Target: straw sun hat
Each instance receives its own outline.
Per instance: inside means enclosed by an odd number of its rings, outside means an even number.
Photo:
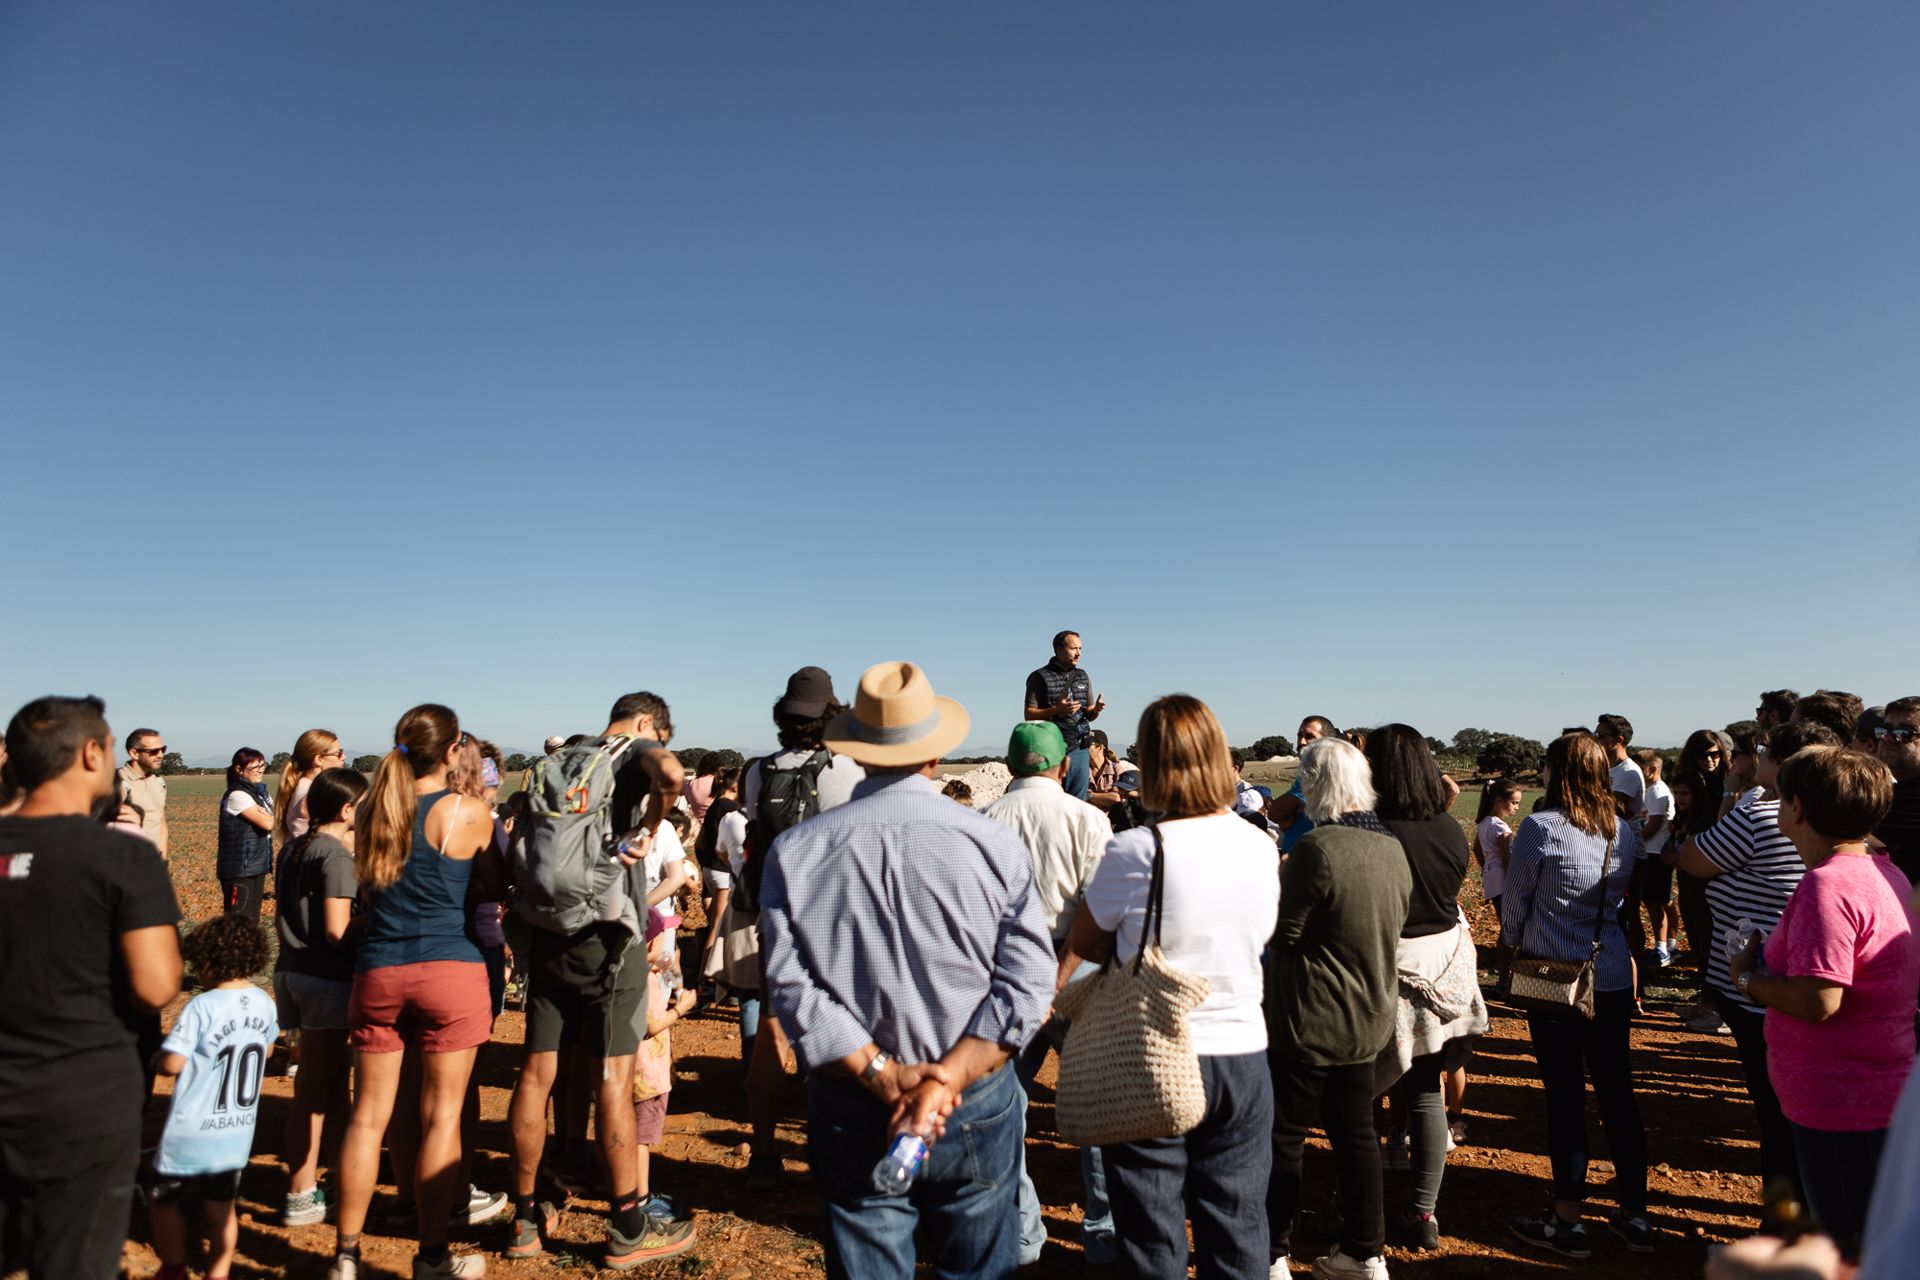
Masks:
[[[939,759],[965,739],[971,724],[967,711],[955,700],[936,696],[924,672],[911,662],[887,662],[868,668],[861,676],[853,708],[830,721],[822,737],[827,748],[863,764],[886,767],[916,764]]]

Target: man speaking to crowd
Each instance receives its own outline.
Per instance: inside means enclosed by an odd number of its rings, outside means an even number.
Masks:
[[[1077,665],[1083,650],[1079,633],[1061,630],[1053,639],[1053,656],[1045,665],[1029,674],[1026,684],[1024,719],[1051,721],[1061,730],[1068,752],[1064,789],[1077,799],[1086,800],[1090,779],[1089,746],[1091,738],[1090,722],[1099,717],[1106,704],[1103,696],[1093,697],[1089,675]]]

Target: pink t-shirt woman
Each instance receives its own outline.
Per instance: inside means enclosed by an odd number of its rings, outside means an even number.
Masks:
[[[1838,1012],[1822,1023],[1808,1022],[1770,1007],[1764,1016],[1769,1074],[1787,1119],[1804,1128],[1843,1132],[1885,1129],[1891,1120],[1916,1051],[1914,1020],[1920,985],[1920,945],[1905,907],[1912,886],[1886,855],[1836,854],[1808,871],[1788,901],[1778,926],[1764,944],[1766,970],[1780,975],[1816,977],[1847,988]]]

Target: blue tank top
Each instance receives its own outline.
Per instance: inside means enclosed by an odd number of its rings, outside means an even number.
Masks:
[[[430,845],[425,833],[426,817],[437,802],[450,793],[444,790],[419,796],[408,857],[397,880],[386,889],[371,894],[369,927],[359,951],[357,969],[362,970],[433,961],[465,961],[484,964],[484,955],[471,933],[465,903],[474,861],[448,858]],[[468,798],[459,803],[479,803]]]

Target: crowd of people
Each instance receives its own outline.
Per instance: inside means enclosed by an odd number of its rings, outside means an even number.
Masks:
[[[389,1222],[416,1237],[415,1277],[483,1275],[486,1255],[450,1247],[450,1226],[498,1221],[504,1257],[541,1256],[570,1197],[593,1188],[609,1203],[603,1266],[625,1270],[693,1247],[696,1226],[649,1174],[671,1104],[673,1027],[704,998],[735,1004],[752,1134],[745,1187],[764,1191],[782,1176],[774,1136],[789,1071],[804,1074],[811,1171],[824,1205],[827,1271],[840,1277],[910,1276],[921,1252],[941,1276],[1006,1276],[1037,1260],[1047,1235],[1024,1155],[1028,1097],[1048,1057],[1096,1051],[1074,1030],[1109,976],[1151,960],[1193,992],[1177,1041],[1203,1096],[1186,1121],[1081,1149],[1081,1237],[1088,1271],[1133,1276],[1285,1277],[1300,1248],[1306,1137],[1319,1127],[1334,1152],[1333,1245],[1310,1262],[1319,1280],[1386,1277],[1385,1247],[1438,1248],[1448,1152],[1467,1138],[1463,1105],[1490,998],[1521,1010],[1542,1090],[1551,1181],[1508,1225],[1523,1246],[1575,1259],[1594,1256],[1599,1224],[1628,1252],[1656,1251],[1684,1211],[1652,1202],[1631,1037],[1647,976],[1682,965],[1700,985],[1688,1025],[1732,1038],[1755,1114],[1764,1230],[1832,1245],[1749,1240],[1713,1261],[1722,1276],[1760,1275],[1776,1262],[1894,1277],[1920,1236],[1920,1092],[1913,1075],[1920,953],[1909,902],[1920,866],[1920,696],[1868,708],[1846,693],[1764,694],[1751,734],[1693,733],[1671,766],[1614,713],[1548,743],[1537,789],[1505,776],[1483,780],[1471,823],[1423,734],[1400,722],[1342,734],[1324,715],[1302,720],[1293,786],[1277,795],[1247,780],[1211,709],[1185,694],[1152,702],[1124,759],[1092,723],[1103,710],[1068,630],[1027,682],[1023,716],[1008,733],[1006,793],[977,809],[935,772],[973,724],[912,662],[869,667],[847,706],[822,668],[796,670],[772,710],[778,750],[734,768],[716,753],[691,776],[673,753],[669,704],[645,691],[618,697],[599,732],[556,737],[503,799],[501,753],[437,703],[408,709],[371,778],[347,768],[338,736],[302,732],[272,788],[263,752],[235,752],[218,809],[219,917],[183,923],[170,874],[162,735],[135,729],[124,766],[98,698],[42,697],[10,721],[0,801],[0,1269],[58,1278],[115,1275],[136,1191],[147,1207],[162,1280],[182,1280],[200,1236],[209,1277],[227,1276],[238,1244],[238,1178],[254,1151],[261,1078],[282,1036],[298,1062],[281,1145],[286,1225],[335,1224],[330,1280],[355,1280],[384,1151],[401,1199]],[[526,1035],[509,1110],[513,1183],[499,1192],[476,1187],[477,1058],[512,987],[523,999]],[[1486,993],[1462,897],[1475,864],[1515,978],[1510,992]],[[1607,1211],[1590,1221],[1589,1083],[1613,1168]],[[140,1149],[148,1103],[166,1113],[153,1149]],[[162,1027],[190,969],[196,994]],[[696,894],[707,924],[682,930]]]

